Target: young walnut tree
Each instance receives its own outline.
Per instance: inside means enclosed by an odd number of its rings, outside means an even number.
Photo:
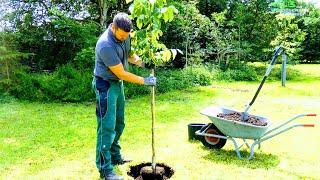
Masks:
[[[159,42],[159,38],[163,35],[161,28],[162,23],[166,23],[172,21],[175,13],[178,13],[178,10],[173,6],[167,6],[166,0],[133,0],[127,0],[127,4],[128,3],[133,2],[129,9],[131,13],[130,18],[136,22],[137,29],[132,34],[132,51],[143,59],[144,62],[154,67],[159,66],[169,61],[174,59],[177,53],[178,49],[168,49],[164,44]],[[153,86],[151,90],[151,101],[152,123],[152,170],[154,174],[156,172],[156,168],[154,139],[155,113],[155,87]],[[151,74],[154,75],[154,69],[152,69]]]

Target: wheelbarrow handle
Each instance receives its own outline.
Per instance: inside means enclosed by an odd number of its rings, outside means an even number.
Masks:
[[[271,134],[270,133],[275,131],[280,128],[286,125],[296,119],[301,117],[310,116],[316,116],[316,114],[299,114],[285,122],[284,122],[272,129],[266,132],[263,136],[264,138],[267,134]],[[303,124],[298,124],[297,126],[313,127],[315,126],[313,125],[314,126],[309,126],[307,123],[306,126]],[[292,125],[289,129],[292,127],[293,127]]]
[[[303,124],[304,127],[315,127],[315,125],[313,124]]]

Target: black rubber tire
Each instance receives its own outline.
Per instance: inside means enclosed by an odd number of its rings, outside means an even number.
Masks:
[[[200,140],[204,146],[205,146],[212,149],[221,149],[226,143],[227,139],[219,138],[215,137],[201,136]],[[222,135],[220,136],[225,136],[214,124],[210,123],[209,124],[202,127],[201,131],[205,130],[208,126],[209,128],[203,133],[213,134]]]

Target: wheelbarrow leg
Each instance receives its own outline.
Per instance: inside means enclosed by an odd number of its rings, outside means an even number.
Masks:
[[[237,143],[234,138],[230,138],[228,139],[232,140],[233,143],[235,148],[236,153],[239,159],[242,159],[242,157],[239,150],[240,149],[237,144]]]
[[[249,149],[250,147],[250,146],[244,138],[243,140],[244,142]]]
[[[254,149],[255,145],[259,144],[258,145],[260,149],[260,141],[259,140],[257,141],[255,140],[253,144],[251,146],[250,151],[250,155],[248,159],[250,160],[253,159],[254,151]]]

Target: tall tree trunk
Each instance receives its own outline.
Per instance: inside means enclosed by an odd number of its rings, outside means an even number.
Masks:
[[[128,10],[129,4],[127,4],[125,0],[98,0],[99,19],[99,22],[102,27],[106,27],[106,26],[109,21],[111,16],[116,12],[127,12]]]
[[[102,27],[106,27],[107,14],[108,8],[108,0],[98,0],[99,4],[100,17],[99,18],[100,24]]]

